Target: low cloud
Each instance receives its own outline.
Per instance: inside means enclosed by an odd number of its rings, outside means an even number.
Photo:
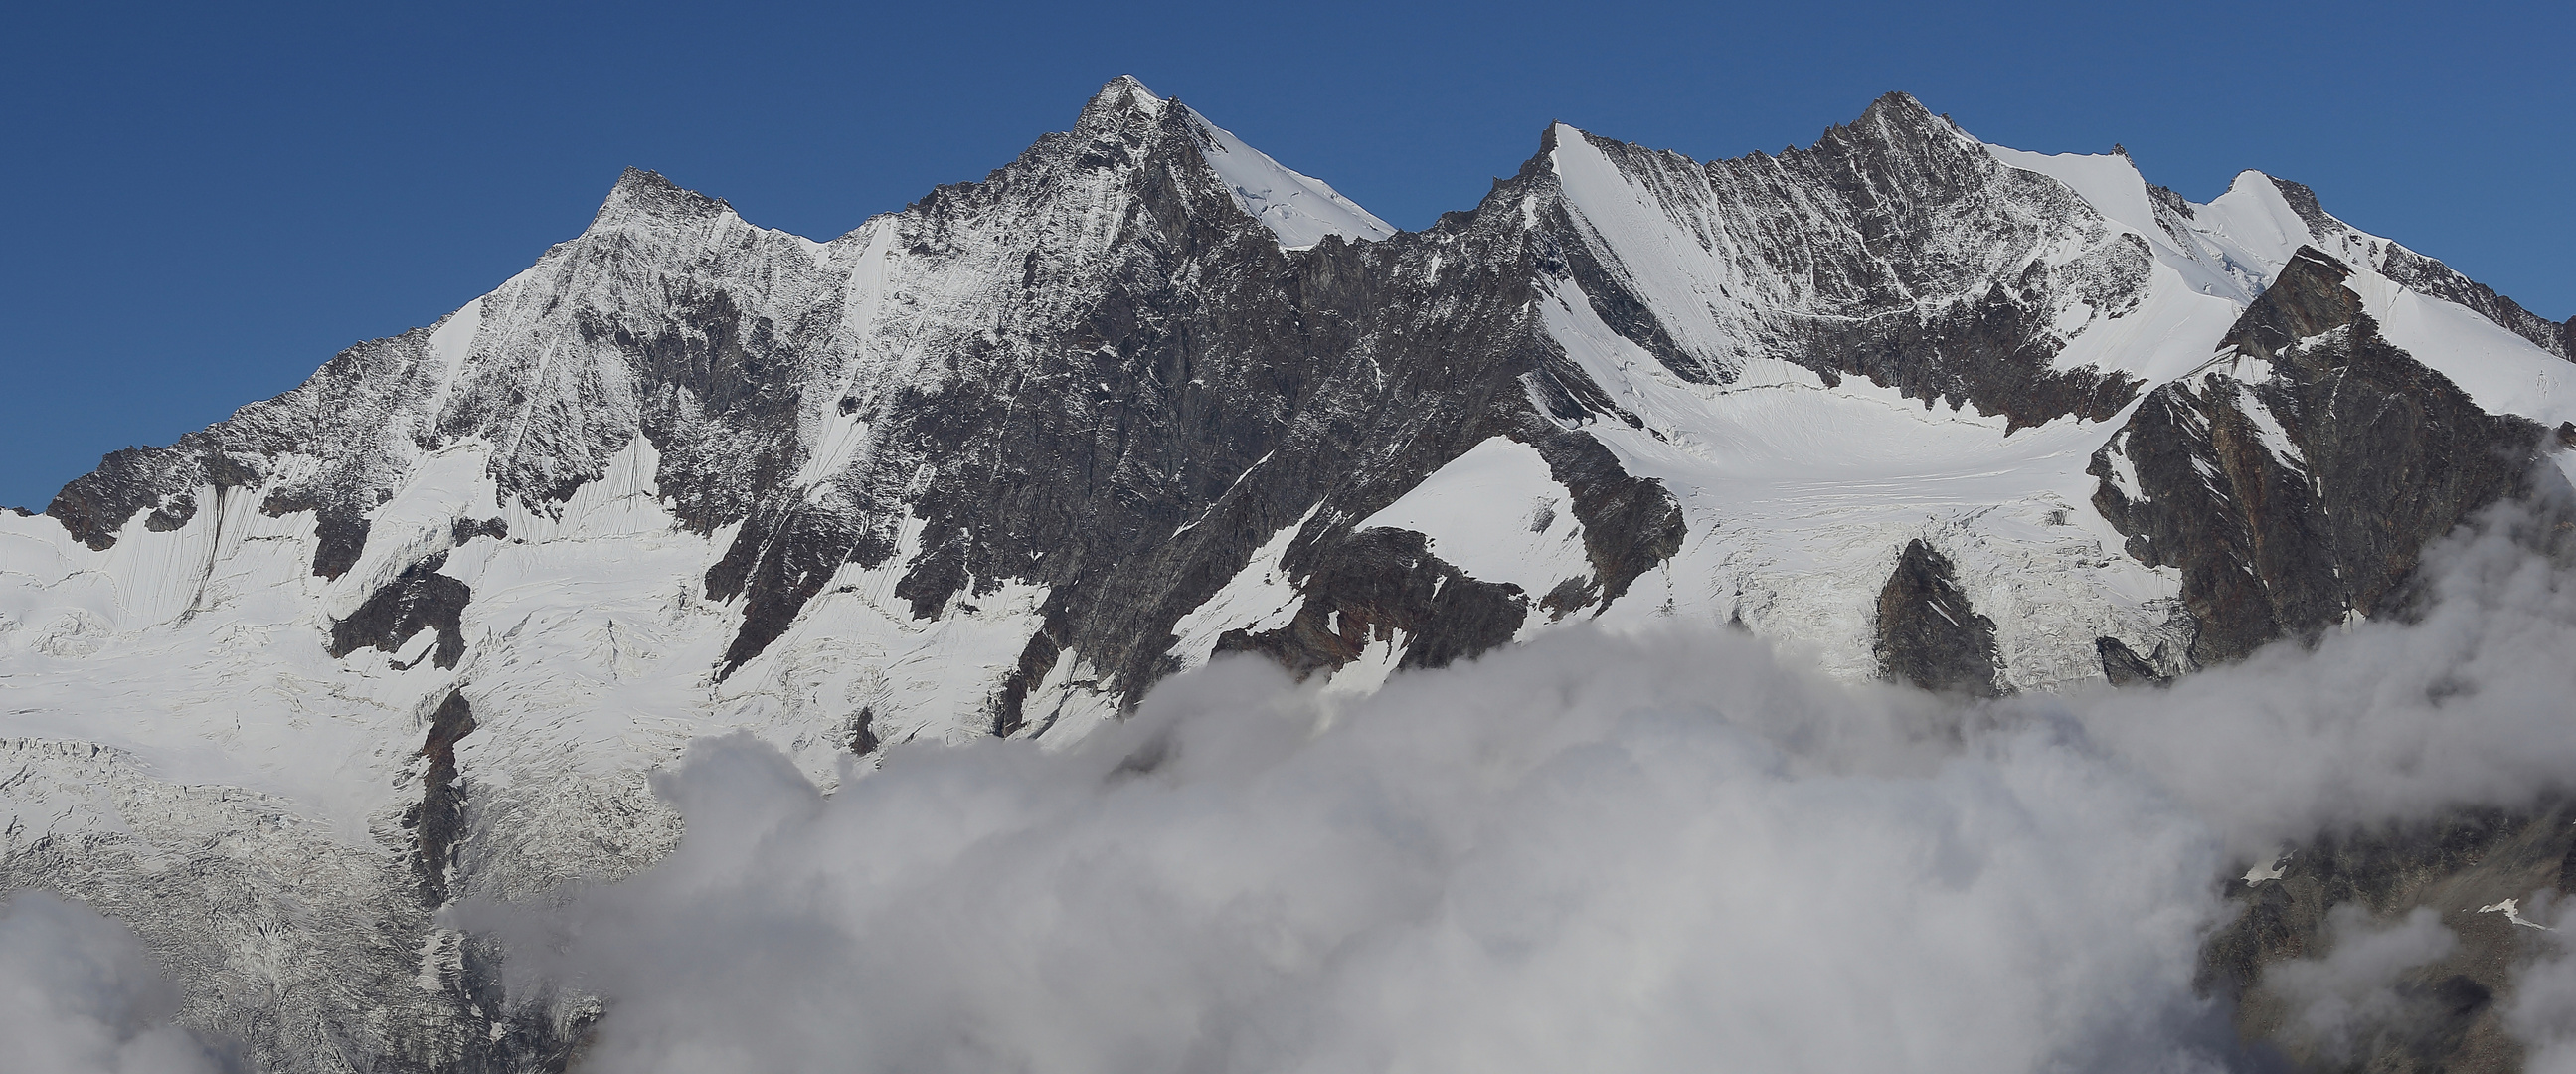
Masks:
[[[2430,598],[2417,622],[2369,621],[2331,632],[2312,649],[2291,642],[2272,646],[2243,662],[2185,677],[2166,690],[2110,692],[2036,705],[2060,707],[2112,754],[2151,773],[2154,780],[2227,835],[2231,850],[2248,858],[2324,829],[2424,816],[2459,805],[2517,806],[2545,792],[2566,790],[2576,766],[2576,739],[2564,718],[2576,681],[2576,590],[2566,569],[2531,548],[2541,540],[2563,545],[2569,536],[2563,525],[2537,522],[2519,512],[2497,511],[2427,550]]]
[[[2457,947],[2457,935],[2440,923],[2440,911],[2421,906],[2388,928],[2375,927],[2367,913],[2349,904],[2335,907],[2327,918],[2332,948],[2324,957],[2286,960],[2266,968],[2262,983],[2289,1007],[2284,1029],[2294,1042],[2339,1060],[2348,1056],[2359,1034],[2368,1030],[2412,1021],[2424,1013],[2425,998],[2400,986],[2409,971],[2448,957]]]
[[[207,1074],[232,1069],[224,1054],[173,1022],[179,995],[129,929],[94,912],[41,892],[20,892],[0,906],[0,1053],[0,1070],[70,1074]]]
[[[2524,1069],[2532,1074],[2576,1074],[2576,937],[2567,930],[2576,923],[2576,914],[2567,914],[2568,901],[2544,890],[2532,901],[2534,905],[2520,908],[2528,919],[2547,928],[2535,937],[2543,952],[2516,973],[2511,997],[2504,1011],[2504,1023],[2510,1032],[2529,1047]]]
[[[1782,1071],[2196,1070],[2237,1066],[2226,1016],[2191,990],[2200,938],[2226,915],[2217,880],[2287,839],[2466,804],[2522,805],[2576,766],[2576,739],[2556,724],[2576,686],[2576,605],[2561,574],[2513,542],[2501,520],[2437,549],[2438,600],[2416,624],[2366,624],[2157,689],[1957,707],[1908,690],[1831,682],[1738,632],[1682,628],[1625,636],[1573,629],[1446,671],[1398,676],[1371,698],[1335,700],[1253,662],[1227,662],[1165,683],[1130,720],[1056,753],[1016,741],[903,746],[826,797],[771,748],[745,737],[699,741],[658,786],[689,820],[679,851],[653,869],[546,910],[478,905],[463,922],[513,939],[512,974],[566,981],[608,999],[588,1070],[983,1071],[1645,1070],[1711,1066]],[[2324,961],[2279,971],[2317,1033],[2351,1033],[2397,970],[2429,960],[2448,932],[2412,918],[2389,931],[2352,930]]]
[[[771,748],[742,737],[699,742],[660,786],[691,823],[678,852],[634,881],[592,891],[557,915],[485,908],[468,918],[560,955],[517,970],[563,977],[611,999],[588,1067],[599,1070],[1625,1070],[1724,1064],[1766,1070],[2188,1069],[2213,1065],[2225,1031],[2190,990],[2197,938],[2220,911],[2209,880],[2224,865],[2217,839],[2148,781],[2102,755],[2063,720],[1960,733],[1957,714],[1923,695],[1785,671],[1758,641],[1720,630],[1624,637],[1567,631],[1469,668],[1398,678],[1374,697],[1341,706],[1257,663],[1235,662],[1166,684],[1132,721],[1056,755],[1020,741],[898,748],[880,769],[825,798]]]

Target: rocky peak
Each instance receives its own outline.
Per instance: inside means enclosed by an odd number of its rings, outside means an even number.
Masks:
[[[1130,113],[1159,118],[1167,103],[1173,103],[1154,93],[1134,75],[1122,74],[1106,82],[1087,103],[1081,115],[1083,120],[1096,121],[1121,113]]]
[[[2284,201],[2310,230],[2312,234],[2334,234],[2348,229],[2343,223],[2324,211],[2318,198],[2312,189],[2303,184],[2264,173],[2251,171],[2240,175],[2240,181],[2249,176],[2270,184],[2278,191]]]
[[[1892,145],[1916,143],[1935,138],[1946,138],[1968,144],[1976,143],[1944,116],[1935,115],[1917,99],[1902,91],[1889,91],[1876,98],[1853,123],[1829,128],[1818,144],[1875,141]]]
[[[622,174],[600,207],[586,233],[599,232],[623,225],[642,222],[698,222],[733,214],[733,208],[724,200],[681,188],[656,171],[628,167]]]
[[[1884,209],[1902,211],[1917,191],[1962,188],[1990,177],[1998,168],[1979,142],[1945,118],[1933,114],[1915,98],[1900,92],[1891,92],[1876,99],[1855,122],[1829,129],[1808,152],[1822,158],[1838,175],[1846,194],[1879,202]]]
[[[1130,166],[1142,163],[1142,158],[1163,136],[1162,128],[1168,112],[1187,110],[1167,107],[1174,104],[1152,93],[1137,79],[1123,75],[1105,84],[1084,106],[1071,130],[1061,137],[1082,148],[1077,157],[1080,164],[1093,169]]]

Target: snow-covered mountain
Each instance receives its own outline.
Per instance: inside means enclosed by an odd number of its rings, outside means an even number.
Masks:
[[[1398,668],[1438,667],[1574,622],[1712,621],[1802,647],[1834,673],[1986,695],[2171,677],[2340,622],[2401,612],[2418,552],[2475,510],[2564,485],[2576,436],[2576,336],[2432,260],[2330,217],[2305,187],[2249,171],[2207,205],[2146,182],[2125,154],[2045,156],[1985,144],[1899,93],[1804,150],[1704,163],[1559,126],[1476,207],[1407,234],[1126,77],[1012,163],[823,243],[749,224],[723,202],[629,170],[582,234],[435,325],[349,348],[298,388],[166,447],[117,452],[37,514],[0,517],[0,888],[50,887],[130,921],[181,979],[185,1021],[238,1035],[267,1070],[560,1068],[596,1002],[502,1003],[495,942],[444,926],[435,911],[467,896],[537,902],[573,879],[625,875],[673,847],[679,827],[645,779],[695,737],[747,729],[828,785],[883,742],[996,735],[1076,740],[1175,672],[1241,651],[1365,692]]]

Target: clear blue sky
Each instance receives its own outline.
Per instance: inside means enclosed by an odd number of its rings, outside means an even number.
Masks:
[[[2469,5],[2322,3],[1400,4],[1070,5],[480,4],[187,5],[17,4],[0,28],[0,335],[0,503],[37,507],[109,449],[162,442],[292,386],[342,346],[434,321],[579,231],[622,167],[637,164],[731,201],[750,221],[826,238],[947,182],[978,178],[1072,116],[1101,81],[1129,71],[1405,228],[1467,206],[1530,154],[1549,119],[1705,159],[1806,143],[1890,88],[1907,90],[1987,140],[2042,151],[2100,151],[2123,142],[2151,178],[2204,201],[2244,167],[2308,182],[2338,216],[2441,258],[2555,319],[2576,311],[2576,14],[2564,2]]]

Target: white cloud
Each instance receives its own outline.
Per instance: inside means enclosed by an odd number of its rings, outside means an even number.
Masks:
[[[2521,969],[2515,977],[2513,994],[2504,1011],[2505,1024],[2514,1036],[2530,1045],[2525,1068],[2531,1074],[2576,1074],[2576,957],[2571,957],[2566,931],[2554,930],[2546,935],[2543,955]]]
[[[170,1023],[178,1004],[178,993],[125,926],[43,892],[20,892],[0,906],[0,1052],[0,1070],[74,1074],[201,1074],[228,1069],[224,1056],[191,1033]]]
[[[1015,741],[898,749],[883,768],[823,798],[781,756],[747,739],[703,740],[661,785],[692,825],[677,854],[633,882],[592,891],[562,915],[469,914],[564,954],[529,969],[566,975],[612,999],[590,1067],[600,1070],[1635,1070],[1707,1065],[1787,1071],[2186,1067],[2202,1062],[2215,1033],[2189,986],[2198,933],[2219,909],[2208,880],[2223,865],[2215,839],[2147,782],[2098,754],[2061,720],[1958,735],[1956,715],[1921,695],[1784,671],[1761,644],[1729,631],[1680,631],[1633,639],[1573,631],[1469,668],[1396,679],[1371,699],[1337,704],[1254,663],[1234,663],[1168,683],[1132,721],[1060,755]]]
[[[2196,1069],[2231,1063],[2232,1031],[2189,987],[2201,936],[2223,915],[2216,882],[2331,823],[2373,823],[2470,803],[2520,805],[2576,763],[2576,739],[2556,725],[2576,682],[2576,601],[2561,575],[2504,539],[2497,524],[2436,551],[2443,600],[2415,624],[2367,624],[2156,689],[1954,708],[1910,691],[1828,682],[1737,632],[1682,629],[1632,636],[1566,630],[1466,667],[1397,677],[1368,699],[1330,698],[1254,663],[1224,664],[1167,682],[1132,719],[1058,754],[1013,741],[896,747],[883,766],[826,798],[769,748],[743,738],[701,741],[659,785],[690,822],[679,852],[655,868],[551,910],[475,907],[466,923],[515,936],[513,973],[563,977],[609,998],[591,1070],[1209,1071],[1762,1069],[1775,1071]],[[2310,1032],[2340,1039],[2366,1027],[2395,972],[2434,958],[2449,932],[2415,918],[2380,933],[2349,925],[2331,955],[2275,971]],[[2575,1023],[2533,1007],[2516,1031]]]
[[[2405,972],[2448,957],[2458,945],[2455,933],[2440,924],[2440,911],[2421,906],[2393,925],[2378,929],[2361,908],[2348,904],[2334,907],[2327,918],[2332,947],[2324,957],[2285,960],[2264,969],[2264,986],[2288,1006],[2284,1029],[2295,1041],[2338,1059],[2346,1057],[2358,1034],[2368,1029],[2410,1019],[2418,1004],[2398,987]]]
[[[2516,543],[2533,525],[2518,514],[2497,514],[2427,550],[2427,568],[2438,596],[2415,623],[2372,621],[2329,633],[2313,651],[2294,644],[2274,645],[2241,663],[2186,677],[2166,691],[2123,691],[2035,705],[2063,708],[2120,758],[2139,766],[2226,834],[2232,851],[2252,860],[2327,827],[2426,815],[2460,804],[2518,805],[2557,785],[2576,767],[2576,741],[2564,717],[2576,680],[2576,590],[2567,571]]]

